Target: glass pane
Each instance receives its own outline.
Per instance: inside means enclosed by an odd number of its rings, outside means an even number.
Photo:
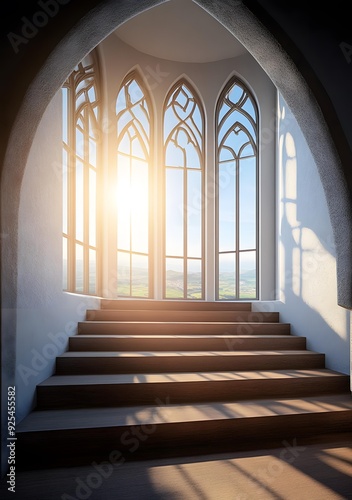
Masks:
[[[84,159],[84,136],[82,132],[77,128],[76,129],[76,153],[80,158]]]
[[[170,135],[175,127],[179,121],[172,108],[169,108],[165,111],[164,116],[164,138],[165,144],[168,140]]]
[[[243,147],[242,147],[240,156],[242,157],[240,158],[246,158],[255,156],[255,151],[254,151],[252,143],[248,143]]]
[[[203,206],[202,193],[202,172],[190,170],[187,173],[188,183],[187,187],[188,191],[187,199],[188,197],[187,210],[188,221],[187,228],[187,251],[188,257],[202,257],[202,212],[201,207]]]
[[[96,251],[90,249],[89,252],[89,293],[91,294],[95,294],[96,292]]]
[[[125,153],[126,155],[130,155],[131,151],[131,145],[129,137],[127,133],[126,133],[121,137],[120,138],[120,143],[119,141],[118,151],[121,153]]]
[[[76,97],[76,110],[78,110],[80,106],[82,106],[86,101],[86,96],[84,91],[78,91]],[[82,87],[85,83],[86,82],[82,82]],[[79,90],[79,87],[76,89]]]
[[[62,88],[62,138],[64,143],[68,144],[68,89],[66,88]]]
[[[89,101],[93,104],[96,99],[95,89],[94,86],[91,86],[89,90],[88,89],[88,93]]]
[[[141,89],[137,81],[133,80],[129,82],[128,87],[128,92],[130,100],[132,104],[135,104],[141,101],[144,97],[143,91]]]
[[[190,141],[185,148],[186,154],[186,166],[190,168],[196,168],[200,169],[201,167],[201,159],[199,153],[199,151]]]
[[[187,299],[202,299],[202,260],[188,259],[187,264]]]
[[[197,103],[196,109],[195,107],[192,118],[195,126],[194,125],[193,130],[196,135],[197,141],[198,141],[200,145],[202,141],[203,125],[203,118],[199,107]]]
[[[132,159],[132,165],[131,186],[129,195],[131,206],[131,219],[132,241],[132,251],[148,254],[149,229],[148,225],[149,221],[148,170],[148,163],[138,160]]]
[[[149,130],[150,126],[149,121],[149,115],[147,111],[146,113],[146,108],[141,106],[135,106],[133,109],[134,117],[138,124],[139,121],[139,126],[144,130],[147,136],[149,136]]]
[[[116,114],[119,114],[120,111],[126,108],[126,96],[125,87],[123,87],[120,91],[117,98],[116,105]]]
[[[96,246],[96,199],[97,195],[96,186],[96,172],[91,167],[89,170],[89,246]]]
[[[100,137],[99,132],[98,111],[99,111],[97,105],[91,107],[88,111],[89,134],[89,136],[97,142],[97,139],[99,142]]]
[[[251,116],[253,120],[256,120],[256,113],[252,102],[250,98],[248,98],[245,102],[241,109],[243,109]]]
[[[166,298],[184,298],[184,263],[183,259],[176,259],[166,258]]]
[[[67,238],[63,238],[63,261],[62,259],[63,265],[63,274],[62,276],[63,280],[62,287],[63,285],[63,290],[67,290],[68,286],[68,242]]]
[[[132,255],[132,296],[139,297],[149,297],[149,284],[148,261],[148,257],[139,255]]]
[[[183,184],[184,174],[183,170],[166,169],[166,197],[165,201],[166,207],[166,255],[173,256],[183,256],[184,252],[184,188]]]
[[[240,252],[240,299],[255,299],[257,295],[256,288],[256,252]]]
[[[239,176],[239,191],[240,205],[239,209],[240,231],[240,241],[239,246],[240,250],[256,248],[256,193],[256,163],[255,158],[252,158],[240,161]]]
[[[224,146],[222,147],[221,148],[219,154],[219,162],[235,162],[234,152],[230,149]]]
[[[76,291],[79,292],[83,292],[84,290],[84,259],[83,246],[78,244],[76,244]]]
[[[63,157],[62,180],[62,186],[63,190],[62,193],[63,225],[63,231],[66,235],[68,232],[68,178],[67,151],[63,149]]]
[[[220,108],[219,113],[218,122],[220,123],[221,121],[224,117],[229,111],[231,109],[229,105],[225,103],[223,103]]]
[[[223,254],[219,255],[219,299],[223,300],[236,299],[236,253],[231,253],[229,254]]]
[[[118,280],[117,291],[118,295],[125,296],[130,296],[130,254],[123,252],[118,252],[117,259]]]
[[[134,137],[132,141],[132,156],[144,160],[146,159],[146,155],[144,150],[143,149],[142,144],[138,137]]]
[[[234,83],[230,88],[228,92],[228,97],[230,101],[234,104],[238,104],[244,93],[244,91],[242,87],[237,84],[239,83]]]
[[[236,181],[236,175],[233,174],[234,170],[234,161],[229,164],[226,163],[219,165],[219,177],[218,181],[219,185],[219,219],[218,223],[219,231],[219,250],[220,252],[236,250]]]
[[[83,242],[84,234],[84,170],[83,163],[77,160],[76,167],[76,239]]]
[[[130,250],[131,245],[130,236],[131,209],[130,186],[130,159],[123,155],[119,154],[118,159],[117,193],[117,247],[121,250]]]
[[[97,146],[95,141],[91,138],[89,140],[89,161],[92,166],[96,167],[97,165]]]
[[[166,158],[165,162],[167,167],[184,167],[185,165],[185,158],[182,149],[178,147],[172,142],[170,141],[167,146],[166,151]]]

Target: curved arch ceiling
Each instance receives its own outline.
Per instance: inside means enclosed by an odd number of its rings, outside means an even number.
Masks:
[[[191,0],[172,0],[150,9],[127,21],[114,32],[122,41],[139,51],[159,58],[181,62],[192,63],[201,63],[215,61],[239,56],[247,52],[243,45],[219,22]]]

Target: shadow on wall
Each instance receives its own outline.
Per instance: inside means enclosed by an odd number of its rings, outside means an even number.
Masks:
[[[280,299],[284,304],[283,313],[292,323],[292,330],[294,334],[307,336],[308,348],[326,353],[326,363],[330,368],[349,373],[350,312],[336,305],[337,301],[336,278],[336,258],[332,230],[325,197],[316,166],[297,123],[284,101],[280,98],[279,109],[279,202],[279,281]]]

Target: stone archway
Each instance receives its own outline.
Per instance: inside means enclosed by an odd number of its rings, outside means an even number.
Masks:
[[[2,335],[3,357],[3,387],[13,384],[15,376],[16,354],[16,339],[14,333],[16,329],[17,261],[17,224],[21,185],[27,158],[36,129],[47,106],[67,76],[81,59],[120,24],[131,17],[162,2],[158,0],[133,0],[121,3],[112,0],[96,1],[95,8],[87,5],[84,18],[62,36],[52,52],[46,59],[31,81],[11,131],[4,162],[1,189],[2,233],[7,235],[2,244]],[[351,273],[350,266],[352,251],[351,244],[352,240],[350,216],[351,206],[348,189],[338,155],[319,107],[314,99],[306,82],[287,54],[279,45],[274,37],[240,1],[222,0],[197,0],[198,4],[209,12],[233,33],[264,69],[276,86],[295,115],[315,159],[326,195],[332,225],[334,230],[337,258],[338,304],[348,308],[352,307]]]

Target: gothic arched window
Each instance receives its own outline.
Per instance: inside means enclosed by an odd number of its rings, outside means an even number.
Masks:
[[[150,247],[151,243],[150,230],[150,205],[151,109],[147,93],[140,79],[136,73],[132,73],[124,81],[119,91],[116,104],[117,128],[117,268],[117,292],[119,296],[142,297],[149,297],[151,285],[150,260]]]
[[[164,144],[165,189],[164,193],[165,207],[165,271],[164,298],[170,298],[199,299],[204,298],[204,226],[203,206],[204,186],[204,121],[203,112],[200,101],[190,86],[186,81],[182,80],[173,87],[167,97],[164,112],[164,124],[163,128]]]
[[[154,125],[151,95],[138,71],[131,71],[119,87],[116,100],[116,134],[112,143],[109,134],[100,135],[100,101],[98,93],[96,69],[93,57],[89,56],[80,63],[63,86],[63,238],[64,290],[93,295],[102,295],[100,231],[104,231],[105,278],[110,273],[109,295],[119,297],[214,300],[258,299],[258,109],[253,95],[238,78],[232,78],[222,90],[216,106],[214,134],[210,133],[205,137],[205,113],[200,98],[190,83],[184,78],[177,81],[166,95],[162,107],[157,113],[157,134],[153,133]],[[102,175],[99,158],[101,138],[106,142],[107,160],[104,173],[105,196],[99,195]]]
[[[234,78],[226,86],[222,93],[218,102],[216,119],[217,161],[217,251],[217,300],[253,299],[257,298],[258,281],[257,276],[258,264],[258,225],[257,221],[258,201],[258,115],[256,103],[248,90],[240,80]]]
[[[63,127],[62,131],[63,145],[63,289],[72,292],[88,294],[97,294],[100,287],[100,276],[97,213],[99,184],[100,126],[100,104],[97,81],[97,69],[92,55],[89,55],[76,67],[63,86],[62,93]]]

